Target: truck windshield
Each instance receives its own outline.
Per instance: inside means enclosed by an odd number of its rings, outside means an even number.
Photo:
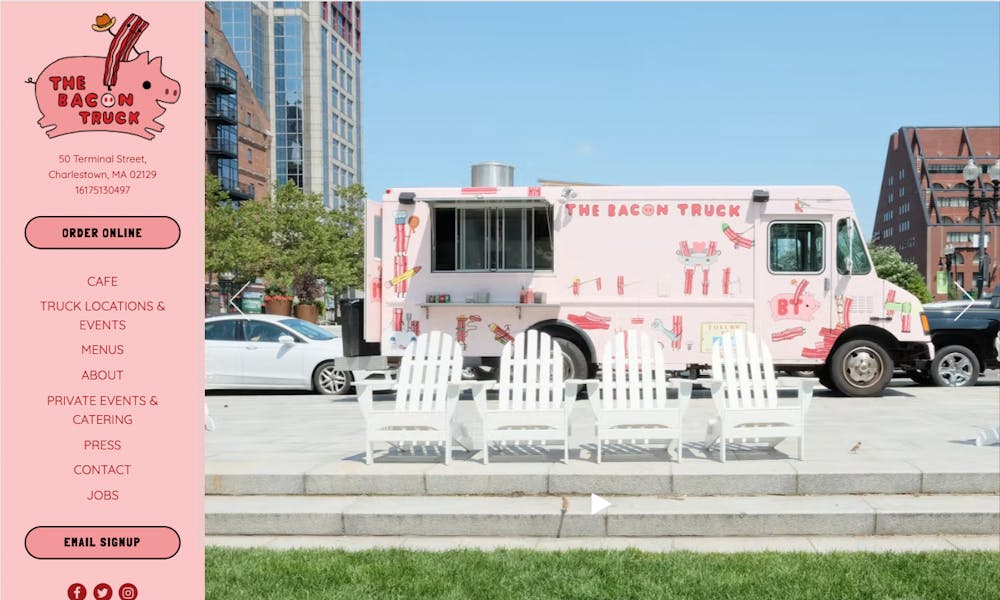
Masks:
[[[839,219],[837,226],[837,266],[839,274],[855,274],[862,275],[870,273],[871,265],[863,242],[860,236],[858,228],[850,219]]]

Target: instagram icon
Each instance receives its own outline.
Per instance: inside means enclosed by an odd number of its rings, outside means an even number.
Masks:
[[[120,600],[136,600],[137,596],[137,587],[133,584],[129,583],[125,583],[120,586],[118,593]]]

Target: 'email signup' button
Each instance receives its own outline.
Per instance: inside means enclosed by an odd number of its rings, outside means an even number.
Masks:
[[[175,530],[166,526],[39,526],[30,530],[25,538],[25,548],[32,557],[39,559],[168,559],[176,554],[180,546],[179,536]]]

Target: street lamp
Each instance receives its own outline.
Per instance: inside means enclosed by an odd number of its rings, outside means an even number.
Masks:
[[[963,170],[963,176],[969,186],[968,205],[969,216],[972,217],[974,210],[978,204],[979,211],[978,266],[978,274],[976,278],[977,298],[981,298],[988,270],[985,247],[985,221],[988,215],[995,223],[996,217],[998,196],[997,185],[1000,181],[1000,160],[990,166],[987,172],[993,184],[993,192],[992,197],[988,198],[985,193],[985,189],[981,186],[981,194],[977,199],[974,193],[974,186],[980,175],[981,169],[971,158]]]
[[[222,307],[222,312],[228,313],[230,310],[229,305],[233,289],[233,282],[235,279],[235,274],[230,271],[226,271],[219,275],[220,281],[220,287]]]

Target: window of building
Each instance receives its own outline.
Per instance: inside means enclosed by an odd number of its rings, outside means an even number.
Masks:
[[[939,207],[956,207],[960,208],[967,207],[967,201],[966,197],[955,196],[951,197],[940,197],[936,200]]]
[[[889,204],[893,203],[894,197],[894,195],[891,191],[888,195],[888,202]]]
[[[960,231],[958,232],[948,232],[946,235],[946,242],[957,243],[968,243],[972,241],[973,232],[965,231]]]
[[[432,268],[436,271],[548,271],[553,269],[552,220],[552,207],[531,205],[476,208],[454,205],[441,205],[432,208],[434,247]]]
[[[889,184],[891,187],[894,183],[894,179],[893,175],[890,175],[889,178]]]
[[[902,185],[899,189],[899,197],[902,198],[905,194],[905,187],[902,187]]]
[[[247,148],[246,156],[247,160],[248,163],[252,163],[253,158],[252,153],[252,148]]]
[[[908,221],[904,221],[899,224],[899,232],[904,232],[909,230],[910,228],[910,222]]]
[[[944,216],[940,218],[940,223],[943,224],[953,224],[954,220],[950,217],[946,216]]]
[[[822,223],[802,222],[775,222],[769,226],[769,267],[772,272],[785,273],[801,272],[806,273],[818,273],[823,271],[823,227]]]
[[[252,126],[252,113],[248,110],[246,113],[246,125],[248,126]]]

